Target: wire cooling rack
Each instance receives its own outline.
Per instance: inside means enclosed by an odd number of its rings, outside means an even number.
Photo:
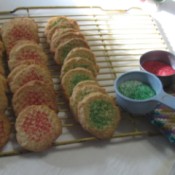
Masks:
[[[54,16],[63,15],[75,19],[79,25],[81,31],[85,37],[91,49],[95,55],[97,60],[97,63],[100,67],[100,72],[97,78],[100,85],[105,88],[110,95],[115,97],[114,88],[114,81],[117,77],[119,75],[124,72],[134,70],[139,70],[139,56],[147,51],[159,49],[164,50],[169,50],[169,46],[161,34],[154,19],[148,14],[138,9],[131,9],[127,11],[104,10],[99,7],[89,7],[85,6],[81,7],[61,6],[63,7],[20,7],[12,11],[8,11],[0,12],[0,26],[5,22],[13,18],[21,16],[26,16],[34,19],[38,23],[39,31],[40,43],[44,50],[50,58],[49,68],[52,74],[58,98],[59,113],[58,114],[63,123],[63,133],[53,145],[54,146],[61,146],[71,144],[82,144],[82,142],[101,141],[83,131],[79,124],[75,123],[69,111],[68,105],[64,100],[60,86],[59,73],[60,75],[60,67],[54,62],[53,57],[49,50],[49,46],[44,35],[44,29],[49,18]],[[121,110],[122,119],[118,128],[112,139],[117,139],[118,142],[129,139],[135,140],[138,138],[146,138],[149,136],[155,136],[160,135],[149,123],[145,116],[140,117],[132,116]],[[0,152],[0,157],[24,154],[29,152],[22,149],[17,143],[15,139],[15,132],[9,142]]]

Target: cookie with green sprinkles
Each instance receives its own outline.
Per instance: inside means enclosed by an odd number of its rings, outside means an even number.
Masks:
[[[75,38],[71,39],[60,44],[56,49],[55,53],[54,58],[57,64],[63,64],[64,61],[68,53],[73,49],[77,47],[80,47],[89,48],[89,47],[88,43],[84,40],[79,38]]]
[[[77,84],[74,89],[71,97],[70,98],[70,108],[73,114],[76,121],[78,121],[77,113],[78,108],[78,104],[84,99],[84,97],[91,93],[96,92],[106,93],[105,89],[99,86],[99,84],[97,84],[97,82],[90,80],[88,81],[84,81]]]
[[[49,20],[45,30],[45,33],[47,38],[47,42],[50,43],[52,36],[57,29],[64,28],[73,28],[71,29],[79,30],[79,27],[77,23],[74,19],[63,16],[56,16],[58,17],[54,17]]]
[[[45,34],[47,34],[50,29],[58,25],[65,24],[66,25],[66,24],[70,24],[78,26],[77,22],[73,19],[71,18],[69,18],[65,16],[53,16],[55,17],[51,17],[48,21],[45,29]],[[69,26],[67,26],[65,26],[67,27]]]
[[[79,103],[78,108],[78,119],[82,127],[87,131],[96,137],[100,139],[107,139],[112,137],[119,123],[120,119],[120,111],[118,107],[116,106],[114,100],[108,95],[103,93],[97,92],[93,92],[95,93],[90,93],[89,95],[85,96],[83,100]]]
[[[61,69],[61,78],[68,70],[73,69],[77,67],[81,67],[89,70],[92,71],[93,75],[96,77],[99,71],[99,66],[98,66],[90,61],[86,59],[85,59],[82,57],[75,57],[69,60],[65,61]]]
[[[45,33],[47,36],[48,31],[58,23],[59,23],[59,21],[64,17],[62,16],[55,16],[50,18],[49,18],[47,22],[47,24],[45,28]]]
[[[95,65],[96,63],[96,59],[94,54],[90,49],[82,47],[77,47],[73,49],[68,53],[68,54],[65,59],[65,61],[66,61],[75,57],[83,57],[83,58],[93,62]]]
[[[72,94],[74,88],[79,82],[89,80],[94,80],[95,82],[95,78],[91,71],[88,70],[84,68],[75,68],[70,70],[66,73],[65,74],[62,78],[61,81],[61,85],[62,87],[66,98],[69,99],[69,98]]]
[[[57,38],[58,38],[62,37],[60,36],[68,32],[76,32],[78,31],[72,28],[57,28],[54,32],[50,40],[50,44],[51,46],[51,42]]]
[[[56,48],[62,43],[66,41],[71,39],[72,38],[76,38],[85,39],[84,35],[78,31],[68,31],[70,32],[65,32],[61,34],[54,38],[53,37],[50,43],[50,48],[51,52],[55,52]]]
[[[48,34],[47,35],[47,42],[50,43],[53,35],[57,29],[58,30],[61,28],[66,29],[67,28],[71,28],[75,30],[79,30],[79,28],[76,28],[78,27],[71,24],[60,24],[62,25],[58,25],[49,30]]]

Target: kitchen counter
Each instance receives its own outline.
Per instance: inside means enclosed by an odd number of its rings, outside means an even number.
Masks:
[[[157,9],[154,13],[153,15],[154,17],[157,21],[159,25],[160,29],[162,32],[162,33],[167,39],[173,52],[175,52],[175,37],[174,33],[175,29],[175,25],[173,25],[173,21],[175,20],[175,1],[169,1],[171,0],[167,1],[163,3],[158,3],[157,5]]]
[[[57,147],[43,153],[38,153],[36,154],[32,153],[19,156],[5,157],[0,158],[0,174],[7,175],[23,175],[21,174],[30,175],[71,175],[99,175],[145,175],[175,175],[175,145],[170,144],[164,136],[156,136],[152,137],[114,140],[109,143],[102,141],[98,141],[80,144],[70,145]],[[172,51],[175,52],[175,37],[174,33],[175,29],[175,25],[173,25],[173,21],[175,21],[175,1],[167,1],[160,4],[156,4],[151,1],[147,4],[150,8],[150,12],[157,22],[162,33],[168,41]],[[13,9],[20,6],[30,6],[73,5],[88,5],[88,3],[84,1],[67,0],[63,1],[54,0],[50,1],[37,0],[32,0],[28,1],[24,0],[0,0],[0,11],[12,10]],[[92,1],[90,5],[99,5],[100,1]],[[143,3],[139,3],[139,7],[145,8]],[[111,4],[113,2],[108,0]]]

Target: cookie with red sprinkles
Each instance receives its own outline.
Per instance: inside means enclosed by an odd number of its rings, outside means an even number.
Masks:
[[[38,26],[36,22],[33,19],[25,17],[20,17],[22,18],[15,18],[10,20],[2,25],[2,39],[4,43],[6,50],[7,54],[11,53],[10,52],[10,51],[19,40],[23,40],[24,39],[33,41],[38,43],[39,42],[38,31]]]
[[[4,45],[2,41],[0,39],[0,57],[2,58],[4,51]]]
[[[8,142],[10,135],[11,131],[11,127],[10,122],[8,118],[8,117],[1,113],[0,114],[0,148],[1,148]]]
[[[5,70],[4,69],[4,68],[0,62],[0,74],[3,75],[4,75]]]
[[[17,66],[24,63],[29,65],[30,64],[40,64],[47,65],[48,58],[46,54],[44,52],[42,48],[38,44],[31,41],[23,40],[22,40],[18,42],[17,43],[13,48],[10,53],[9,58],[8,65],[10,70],[14,69]]]
[[[30,151],[37,152],[43,151],[49,148],[57,138],[61,135],[62,131],[62,126],[61,121],[55,112],[46,106],[44,105],[33,105],[26,108],[21,112],[16,120],[15,126],[16,130],[16,134],[17,142],[25,149]]]
[[[8,99],[6,95],[7,90],[8,91],[6,78],[2,75],[0,73],[0,113],[4,113],[5,109],[6,110],[8,106]]]
[[[18,72],[19,72],[23,69],[27,68],[29,66],[26,64],[21,64],[19,65],[12,70],[8,75],[7,79],[8,85],[12,80],[13,82],[14,78]]]
[[[32,81],[31,81],[20,87],[14,94],[12,99],[12,103],[14,111],[17,117],[20,112],[27,107],[33,105],[45,105],[49,107],[51,109],[57,112],[58,110],[56,99],[56,95],[54,89],[53,89],[49,86],[47,86],[44,82],[36,80]]]
[[[9,85],[12,93],[15,93],[17,89],[18,89],[25,84],[31,81],[36,80],[42,81],[49,86],[53,88],[54,87],[51,75],[47,67],[46,67],[39,65],[35,64],[31,64],[30,66],[24,67],[19,71],[16,74],[11,80],[11,82],[8,78]]]
[[[8,106],[8,101],[7,97],[5,93],[6,92],[2,90],[2,87],[0,87],[0,113],[4,112],[7,108]]]
[[[8,92],[8,88],[7,79],[3,76],[5,75],[1,75],[0,73],[0,88],[2,88],[1,91]]]

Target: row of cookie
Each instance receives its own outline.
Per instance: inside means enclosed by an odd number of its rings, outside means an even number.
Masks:
[[[99,72],[99,66],[97,65],[95,55],[94,55],[85,39],[84,35],[81,33],[77,22],[74,20],[70,18],[63,16],[56,16],[58,17],[53,17],[49,19],[45,29],[46,39],[47,37],[47,42],[49,43],[51,52],[52,52],[56,55],[54,57],[57,64],[61,64],[62,65],[61,70],[61,78],[69,69],[73,69],[79,67],[87,69],[85,70],[90,70],[95,77],[96,77]]]
[[[99,71],[99,68],[96,62],[96,60],[95,56],[90,49],[90,48],[83,35],[80,31],[78,23],[74,20],[70,18],[63,16],[57,16],[49,19],[47,24],[45,28],[45,34],[48,42],[50,46],[50,50],[55,53],[55,57],[54,57],[57,64],[61,64],[61,80],[64,91],[67,98],[68,99],[72,92],[73,87],[73,83],[74,85],[83,79],[95,79]],[[69,81],[69,76],[73,76],[71,75],[75,75],[74,79],[71,79],[72,85],[68,86],[67,85],[67,81]],[[68,74],[69,70],[70,70],[74,71]],[[63,87],[65,86],[66,88]]]
[[[47,66],[47,56],[39,45],[38,42],[38,27],[34,20],[27,18],[18,18],[11,20],[3,25],[2,35],[8,57],[8,63],[10,71],[8,78],[8,82],[10,89],[12,93],[12,104],[13,108],[16,118],[15,126],[16,130],[16,135],[18,143],[24,148],[31,151],[42,151],[51,146],[54,141],[61,133],[62,129],[60,120],[56,112],[58,111],[57,106],[55,93],[52,78]]]
[[[78,39],[75,37],[69,37],[65,39],[60,36],[65,36],[65,31],[60,33],[60,29],[59,27],[61,24],[60,19],[65,17],[56,17],[50,19],[46,27],[46,36],[48,41],[48,31],[52,31],[55,27],[52,27],[52,23],[54,23],[54,20],[58,20],[57,23],[57,29],[54,31],[60,34],[59,43],[63,43],[56,47],[55,60],[58,64],[62,63],[61,72],[61,85],[66,98],[69,101],[70,107],[76,120],[79,122],[84,129],[98,138],[110,138],[115,131],[120,118],[119,110],[116,106],[114,102],[105,91],[105,90],[100,87],[96,80],[96,77],[99,69],[96,63],[96,59],[86,42],[86,46],[83,42],[78,42],[81,40],[86,41],[82,39]],[[72,22],[73,20],[66,18]],[[72,23],[77,24],[75,21]],[[52,44],[52,39],[50,45]]]
[[[54,58],[56,62],[56,63],[62,65],[66,60],[66,63],[69,59],[68,65],[71,65],[75,67],[80,64],[84,67],[86,68],[87,67],[91,69],[95,75],[97,75],[99,71],[99,67],[97,66],[96,61],[94,55],[91,51],[89,46],[85,39],[84,35],[81,32],[78,23],[74,20],[70,18],[63,16],[57,16],[49,19],[46,26],[45,30],[45,34],[50,47],[51,52],[54,54]],[[80,58],[75,58],[72,60],[73,57],[78,57]],[[61,72],[64,73],[64,71]],[[71,53],[69,52],[72,51]],[[71,57],[71,62],[70,60]]]
[[[0,41],[0,148],[2,148],[8,141],[10,137],[11,130],[11,126],[10,121],[8,117],[5,113],[7,109],[8,105],[7,90],[7,83],[5,75],[4,62],[3,57],[4,59],[4,47],[2,41]]]
[[[83,128],[90,133],[96,137],[100,139],[104,139],[111,138],[116,130],[120,120],[120,111],[118,107],[117,107],[113,98],[108,95],[104,88],[100,87],[97,81],[87,80],[86,81],[82,81],[77,84],[74,88],[71,96],[70,97],[70,108],[74,116],[75,120],[79,122],[82,127]]]
[[[116,105],[115,102],[98,83],[95,76],[87,69],[79,67],[80,68],[71,69],[66,73],[64,75],[61,79],[61,85],[63,89],[65,95],[69,102],[69,105],[75,120],[79,122],[83,129],[84,129],[96,137],[102,139],[111,138],[116,130],[117,127],[120,120],[120,113],[119,109]]]

